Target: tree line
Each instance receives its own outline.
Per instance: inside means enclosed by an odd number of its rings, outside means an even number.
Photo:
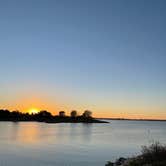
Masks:
[[[78,115],[78,112],[76,110],[72,110],[69,117],[65,113],[65,111],[61,111],[60,110],[59,115],[53,115],[49,112],[45,110],[42,110],[37,113],[33,114],[25,113],[18,111],[11,111],[4,109],[0,109],[0,121],[32,121],[49,122],[54,122],[52,123],[61,122],[91,122],[95,120],[92,116],[92,112],[88,110],[86,110],[81,114],[83,115]]]

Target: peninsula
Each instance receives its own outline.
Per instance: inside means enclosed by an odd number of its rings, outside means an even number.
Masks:
[[[32,121],[40,122],[51,123],[108,123],[108,122],[101,120],[96,119],[92,117],[92,112],[87,110],[81,115],[77,115],[77,111],[73,110],[73,112],[72,110],[70,116],[66,116],[64,111],[60,111],[59,114],[60,115],[53,115],[49,112],[44,110],[40,111],[37,113],[33,113],[31,114],[27,113],[23,113],[19,111],[12,111],[12,112],[8,110],[1,109],[0,112],[0,121],[9,121],[16,122],[27,121],[25,122]]]

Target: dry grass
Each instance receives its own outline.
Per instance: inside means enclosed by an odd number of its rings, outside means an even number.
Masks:
[[[148,146],[143,146],[142,149],[141,154],[138,156],[137,156],[130,158],[126,159],[122,158],[118,159],[115,163],[109,162],[105,165],[108,166],[166,166],[166,146],[161,144],[157,142],[153,144],[152,145],[147,147]]]

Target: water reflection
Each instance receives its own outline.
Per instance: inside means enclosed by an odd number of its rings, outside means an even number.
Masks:
[[[76,140],[74,141],[80,140],[78,141],[82,140],[81,141],[89,142],[91,141],[92,133],[92,126],[93,128],[92,124],[85,123],[77,124],[71,123],[70,126],[70,136],[71,140]]]
[[[82,139],[85,141],[90,142],[92,138],[92,130],[93,124],[89,123],[90,124],[86,123],[84,124],[82,124],[82,132],[83,136],[82,134]]]
[[[38,124],[36,123],[28,123],[16,122],[12,122],[11,125],[10,139],[11,141],[15,141],[17,143],[31,144],[32,143],[34,144],[39,142],[40,140],[40,132],[41,132]]]
[[[5,131],[7,136],[8,135],[11,137],[7,137],[11,140],[9,141],[15,141],[15,143],[28,145],[29,144],[41,144],[48,140],[53,143],[59,142],[63,143],[68,142],[90,142],[92,138],[92,131],[93,125],[91,124],[77,124],[73,123],[69,124],[47,124],[43,123],[27,122],[11,122],[9,128],[8,126],[8,131],[9,132]]]
[[[80,165],[93,166],[91,165],[97,166],[104,165],[107,160],[114,159],[120,156],[132,155],[140,151],[141,145],[146,145],[151,139],[156,140],[162,143],[166,143],[166,132],[165,128],[166,122],[148,122],[126,121],[112,121],[108,124],[72,124],[68,123],[52,124],[41,123],[31,122],[21,122],[17,123],[7,122],[0,122],[0,143],[1,147],[0,152],[0,161],[6,159],[6,166],[23,166],[21,165],[28,166],[30,165],[35,166],[37,165],[46,166],[48,162],[50,166],[54,166],[56,165],[60,166],[69,165],[76,166]],[[28,162],[32,160],[32,164]]]
[[[11,140],[12,140],[16,141],[18,137],[19,127],[19,122],[12,122],[11,129]]]

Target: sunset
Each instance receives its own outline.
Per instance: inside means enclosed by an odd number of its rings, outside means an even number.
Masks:
[[[28,110],[28,113],[32,114],[36,114],[41,110],[39,110],[35,108],[32,108]]]
[[[153,165],[161,166],[155,161],[166,164],[166,160],[160,161],[157,157],[153,163],[148,163],[150,158],[140,162],[139,153],[144,158],[149,149],[157,148],[166,150],[166,134],[165,130],[166,120],[166,0],[160,0],[37,0],[0,0],[0,73],[1,77],[0,86],[0,143],[3,147],[0,151],[0,166],[66,166],[117,166],[118,161],[123,166],[131,166],[129,162],[139,160],[140,166]],[[145,146],[142,151],[141,146]],[[130,157],[135,155],[135,158]]]
[[[24,111],[30,107],[38,107],[42,110],[48,108],[51,113],[56,114],[62,109],[69,112],[73,109],[80,111],[87,109],[91,109],[96,117],[111,117],[113,116],[127,118],[147,118],[166,119],[165,88],[165,74],[166,70],[165,63],[166,59],[165,52],[165,12],[162,4],[162,0],[158,3],[145,3],[145,8],[142,9],[143,1],[126,3],[122,2],[108,1],[103,4],[100,0],[96,3],[86,1],[78,2],[59,1],[47,3],[43,1],[38,4],[38,0],[34,1],[27,1],[20,3],[16,0],[9,3],[1,2],[1,33],[2,38],[1,43],[1,75],[5,78],[1,82],[1,108]],[[142,10],[141,15],[138,10]]]

